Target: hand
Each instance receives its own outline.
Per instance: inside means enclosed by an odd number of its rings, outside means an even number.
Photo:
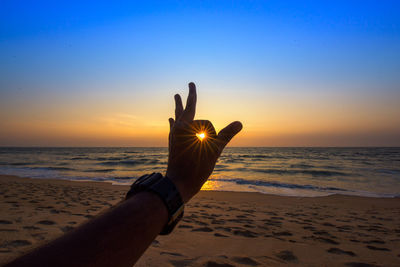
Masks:
[[[201,188],[211,174],[215,166],[217,160],[224,148],[229,142],[242,128],[242,124],[237,121],[230,124],[217,134],[211,122],[207,120],[194,120],[197,100],[196,87],[194,83],[189,83],[189,93],[185,109],[183,109],[182,101],[179,94],[175,94],[175,102],[176,106],[175,113],[175,120],[170,117],[169,152],[168,166],[166,176],[174,182],[180,192],[184,202],[188,202]],[[195,135],[203,132],[206,136],[202,140]]]

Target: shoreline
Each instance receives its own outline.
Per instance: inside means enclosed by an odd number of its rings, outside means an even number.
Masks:
[[[320,197],[293,197],[241,192],[211,191],[201,191],[185,206],[185,215],[172,234],[168,236],[159,236],[140,259],[136,266],[212,266],[216,264],[231,264],[226,266],[277,266],[291,264],[314,266],[397,266],[400,261],[400,198],[378,198],[336,195]],[[129,187],[113,185],[103,182],[26,178],[0,175],[0,266],[12,258],[72,230],[81,224],[116,204],[123,198]]]

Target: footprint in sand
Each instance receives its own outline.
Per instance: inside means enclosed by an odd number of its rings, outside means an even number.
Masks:
[[[24,226],[23,229],[30,230],[40,230],[41,228],[34,226]]]
[[[360,262],[349,262],[344,264],[346,265],[344,266],[355,267],[380,267],[380,266],[373,264],[364,263]]]
[[[175,267],[181,267],[190,266],[193,261],[192,259],[186,259],[182,260],[169,260],[170,263]]]
[[[247,230],[237,230],[233,231],[234,236],[235,235],[242,236],[250,238],[254,238],[258,237],[258,234],[254,232]]]
[[[13,222],[6,220],[0,220],[0,224],[6,225],[7,224],[12,224]]]
[[[38,221],[37,224],[48,225],[52,225],[57,224],[53,221],[49,220],[41,220],[43,221]]]
[[[207,223],[202,221],[197,220],[193,220],[193,222],[197,224],[202,226],[206,226],[210,224]]]
[[[30,241],[26,240],[14,240],[9,242],[8,243],[7,241],[6,246],[10,246],[15,248],[18,247],[24,246],[28,246],[32,244]]]
[[[180,225],[179,224],[178,228],[193,228],[193,226],[184,224]]]
[[[202,228],[197,228],[190,230],[193,232],[210,232],[215,231],[211,228],[207,227],[200,227]]]
[[[377,247],[370,245],[366,246],[366,247],[371,250],[386,251],[390,251],[390,249],[383,247]]]
[[[19,232],[19,230],[15,229],[0,229],[0,232]]]
[[[227,237],[229,236],[218,233],[214,233],[214,236],[219,237]]]
[[[328,232],[324,231],[316,231],[312,233],[316,235],[321,235],[330,237],[334,237]]]
[[[161,246],[160,245],[160,242],[157,240],[153,240],[152,242],[152,246],[157,247]]]
[[[273,235],[276,236],[292,236],[293,234],[291,232],[287,231],[284,231],[280,232],[273,232]]]
[[[60,230],[65,233],[72,231],[72,230],[76,228],[71,226],[66,226],[64,227],[60,227]]]
[[[229,227],[216,227],[217,230],[222,230],[226,232],[230,232],[233,230]]]
[[[337,228],[339,232],[349,232],[353,230],[353,227],[348,225],[345,225],[336,227]]]
[[[331,248],[326,251],[329,253],[343,255],[348,255],[353,257],[357,255],[351,251],[346,251],[339,248]]]
[[[340,243],[336,241],[329,238],[322,237],[318,237],[313,235],[314,236],[304,236],[301,238],[306,239],[310,239],[318,241],[329,244],[337,245],[341,244]]]
[[[282,226],[282,222],[280,221],[268,219],[265,219],[261,221],[264,221],[265,225],[272,226],[280,227]]]
[[[261,264],[249,257],[233,257],[232,260],[233,261],[237,263],[249,266],[256,266]]]
[[[249,213],[253,213],[256,211],[252,209],[245,209],[241,211]]]
[[[209,267],[234,267],[236,266],[226,263],[220,263],[213,261],[209,261],[207,262],[202,266]]]
[[[227,221],[231,222],[240,223],[240,224],[245,223],[253,223],[253,220],[247,219],[228,219]]]
[[[385,244],[385,241],[381,240],[368,240],[370,241],[365,241],[362,243],[369,244],[374,244],[372,243],[379,244]]]
[[[168,255],[182,257],[183,256],[185,256],[179,253],[171,252],[164,251],[159,253],[161,254],[159,255]]]
[[[298,258],[294,255],[292,251],[286,250],[280,252],[276,254],[275,255],[275,256],[282,260],[290,262],[297,262],[298,260]]]

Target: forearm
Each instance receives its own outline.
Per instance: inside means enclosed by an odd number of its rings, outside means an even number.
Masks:
[[[121,203],[104,214],[85,224],[68,234],[61,237],[50,243],[35,250],[11,263],[10,266],[80,266],[84,265],[101,266],[132,266],[139,258],[160,232],[167,221],[168,215],[167,209],[160,198],[152,193],[144,192],[136,195],[128,200]]]

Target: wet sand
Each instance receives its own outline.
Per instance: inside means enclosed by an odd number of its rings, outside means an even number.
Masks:
[[[175,231],[170,236],[159,236],[138,262],[137,266],[276,266],[282,265],[317,266],[400,266],[400,199],[367,198],[335,195],[327,197],[308,198],[286,197],[248,193],[202,191],[186,206],[185,215]],[[74,228],[120,201],[128,189],[128,186],[114,186],[105,183],[19,178],[11,176],[0,176],[0,265],[17,256]]]

